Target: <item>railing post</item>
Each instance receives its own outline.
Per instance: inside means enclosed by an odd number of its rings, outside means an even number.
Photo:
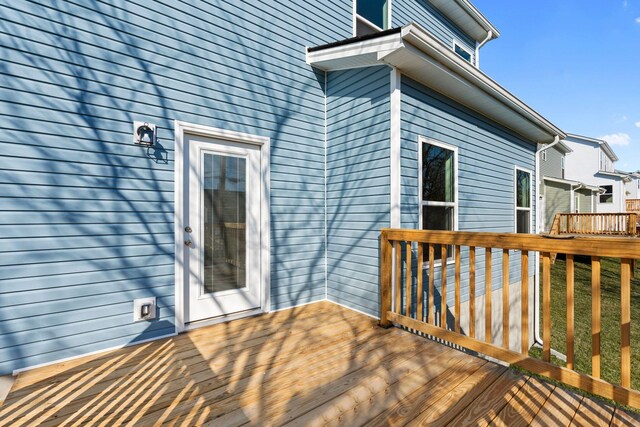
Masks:
[[[392,326],[391,322],[388,319],[387,313],[391,310],[392,264],[392,246],[390,241],[388,240],[386,231],[382,231],[380,239],[381,251],[381,287],[380,291],[381,297],[380,312],[380,319],[379,326],[386,328]]]

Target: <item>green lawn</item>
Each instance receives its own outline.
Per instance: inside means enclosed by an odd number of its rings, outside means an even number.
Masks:
[[[601,264],[601,378],[616,384],[620,384],[620,263],[618,259],[602,258]],[[579,372],[591,374],[591,269],[590,258],[575,257],[575,369]],[[551,300],[552,348],[564,354],[566,353],[566,289],[565,280],[566,262],[560,255],[551,269]],[[638,269],[631,285],[631,306],[632,388],[640,390],[640,269]],[[541,357],[540,349],[533,349],[531,354],[536,357]],[[554,362],[560,362],[554,358]]]

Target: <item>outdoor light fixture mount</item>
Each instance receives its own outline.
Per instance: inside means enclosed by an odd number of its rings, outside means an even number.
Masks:
[[[148,146],[153,146],[155,142],[156,134],[156,125],[148,122],[134,121],[133,126],[133,142],[139,145]]]

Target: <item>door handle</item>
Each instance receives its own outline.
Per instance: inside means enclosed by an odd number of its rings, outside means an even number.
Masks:
[[[193,248],[193,242],[190,240],[185,240],[184,242],[185,246],[192,248]]]

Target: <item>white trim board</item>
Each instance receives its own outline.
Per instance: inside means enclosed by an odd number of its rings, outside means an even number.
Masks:
[[[185,224],[185,194],[188,194],[187,182],[185,182],[184,171],[186,157],[184,151],[184,134],[196,135],[260,146],[260,156],[262,180],[260,215],[261,215],[261,270],[260,275],[262,286],[262,292],[261,311],[270,312],[270,176],[270,138],[244,133],[184,122],[176,120],[174,124],[175,144],[175,174],[174,178],[175,206],[175,220],[174,224],[175,242],[175,319],[176,333],[180,333],[187,329],[185,323],[184,310],[186,302],[184,296],[185,276],[186,272],[184,268],[186,252],[184,242],[186,238],[184,230]]]
[[[400,228],[401,224],[401,214],[400,210],[401,196],[401,103],[401,74],[397,68],[392,67],[390,75],[390,228]]]

